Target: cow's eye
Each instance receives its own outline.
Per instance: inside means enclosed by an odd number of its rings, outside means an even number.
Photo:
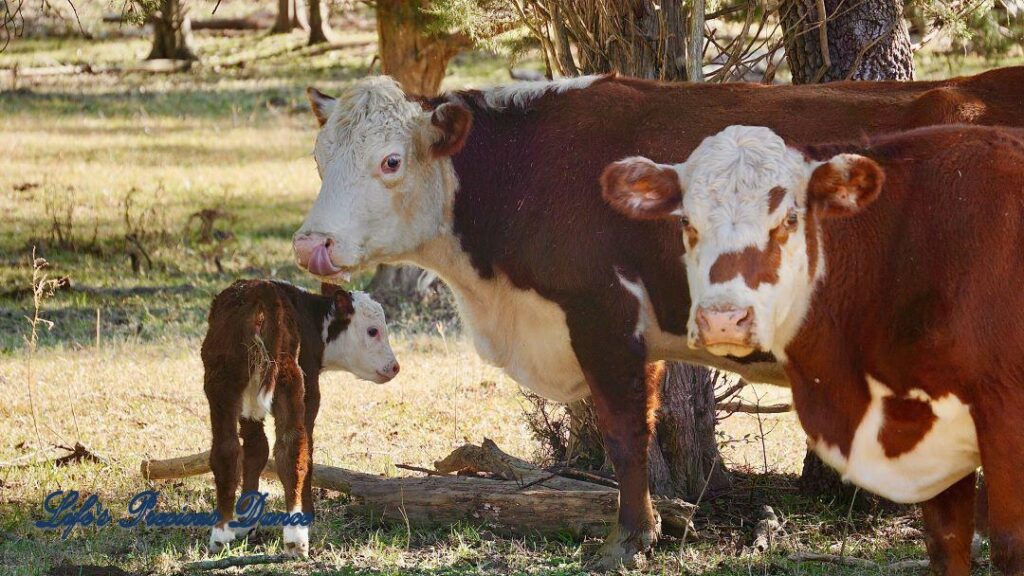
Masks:
[[[680,221],[681,225],[685,228],[690,228],[691,224],[689,217],[685,215],[684,215],[680,217]]]
[[[401,165],[401,158],[399,154],[390,154],[381,161],[381,171],[386,174],[391,174],[397,172]]]
[[[379,330],[375,327],[370,327],[367,331],[368,336],[372,338],[376,338],[379,334]]]

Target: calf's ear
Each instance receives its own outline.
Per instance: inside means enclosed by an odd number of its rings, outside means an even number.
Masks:
[[[881,191],[885,176],[883,169],[872,159],[854,154],[841,154],[820,165],[814,170],[808,184],[808,202],[814,205],[825,217],[841,217],[857,214],[877,198]]]
[[[473,117],[471,112],[460,104],[446,103],[437,107],[431,114],[430,121],[434,132],[432,142],[430,147],[432,155],[436,158],[453,155],[460,151],[465,143],[471,128]]]
[[[658,164],[644,157],[631,157],[609,164],[604,170],[601,176],[602,194],[606,203],[618,212],[632,219],[643,220],[659,219],[668,217],[681,208],[683,192],[676,170],[670,166]]]
[[[325,124],[337,102],[335,98],[327,95],[312,87],[307,87],[307,94],[313,113],[321,127]]]
[[[339,316],[348,317],[354,314],[355,311],[351,292],[339,288],[334,292],[333,296],[335,300],[336,310]]]

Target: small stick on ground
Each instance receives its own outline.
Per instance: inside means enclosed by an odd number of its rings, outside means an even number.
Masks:
[[[807,552],[800,552],[792,554],[788,558],[789,561],[798,563],[803,562],[814,562],[835,564],[845,566],[875,569],[881,568],[878,564],[870,560],[854,557],[829,554],[823,554]]]
[[[231,557],[214,560],[198,561],[183,565],[186,570],[213,570],[233,567],[237,567],[266,564],[273,564],[287,562],[295,558],[283,555],[254,555],[250,556]]]

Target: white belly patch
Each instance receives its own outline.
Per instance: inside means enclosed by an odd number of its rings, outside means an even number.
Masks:
[[[905,398],[927,403],[935,417],[930,428],[912,448],[894,457],[887,456],[880,436],[886,423],[883,399],[893,396],[893,391],[868,375],[867,381],[872,399],[854,435],[848,458],[843,455],[839,448],[820,439],[809,441],[815,451],[823,461],[837,470],[844,480],[898,503],[918,503],[934,497],[980,466],[980,459],[975,426],[969,406],[952,393],[934,399],[920,389],[911,390]]]
[[[512,379],[539,395],[552,400],[567,403],[586,397],[590,393],[581,367],[573,350],[564,312],[560,307],[531,290],[516,289],[505,276],[499,274],[492,280],[481,281],[468,290],[453,286],[453,293],[471,334],[478,354],[487,362],[504,370]]]

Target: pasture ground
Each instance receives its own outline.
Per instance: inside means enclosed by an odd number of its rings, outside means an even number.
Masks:
[[[0,536],[0,574],[178,573],[186,562],[207,558],[205,530],[77,529],[66,539],[34,529],[44,495],[60,488],[96,494],[120,517],[130,496],[146,488],[160,489],[163,509],[212,509],[214,494],[209,476],[159,484],[142,481],[137,472],[141,458],[178,456],[206,448],[209,435],[198,350],[210,297],[238,277],[274,276],[312,287],[292,262],[288,242],[319,187],[311,155],[314,129],[302,92],[311,83],[329,92],[366,73],[375,52],[373,30],[355,29],[344,35],[345,48],[314,54],[298,36],[196,34],[204,63],[186,74],[101,73],[19,80],[18,86],[0,85],[0,336],[0,463]],[[540,458],[541,448],[521,417],[527,405],[517,386],[478,358],[460,334],[457,319],[424,313],[414,302],[390,311],[403,372],[391,385],[377,386],[332,373],[323,379],[324,403],[316,433],[316,461],[395,476],[399,463],[427,466],[460,444],[490,437],[508,452],[528,458]],[[689,543],[667,540],[658,549],[649,572],[700,574],[878,574],[878,569],[796,564],[785,559],[792,551],[839,552],[884,563],[923,556],[918,514],[911,510],[859,510],[848,515],[849,502],[800,498],[794,486],[803,453],[803,438],[792,415],[757,417],[737,414],[721,424],[723,451],[738,480],[733,492],[703,504]],[[229,571],[251,574],[577,574],[595,541],[500,537],[481,525],[410,531],[403,525],[372,523],[346,514],[344,497],[320,490],[310,560]],[[0,56],[0,67],[69,64],[128,65],[146,56],[146,39],[112,36],[104,40],[18,40]],[[41,327],[37,352],[28,347],[32,247],[49,261],[48,275],[70,277],[78,289],[45,300],[41,315],[54,325]],[[455,60],[445,86],[484,85],[508,81],[503,59],[473,52]],[[771,504],[786,521],[786,532],[766,554],[750,550],[751,532],[762,504]],[[921,77],[948,76],[1012,63],[936,58],[921,61]],[[72,445],[78,440],[105,461],[54,467],[52,444]],[[217,209],[228,215],[214,224],[222,241],[201,243],[194,212]],[[266,530],[247,545],[247,552],[275,553],[281,546],[278,531]],[[755,388],[747,392],[770,402],[785,399],[785,391]],[[134,272],[125,247],[133,247],[142,263]],[[273,510],[284,506],[270,483]]]

